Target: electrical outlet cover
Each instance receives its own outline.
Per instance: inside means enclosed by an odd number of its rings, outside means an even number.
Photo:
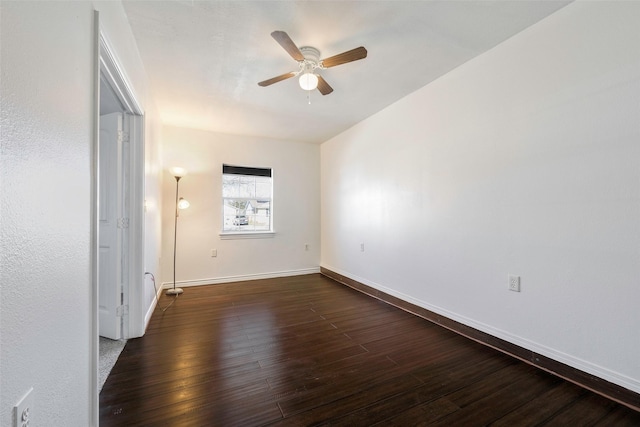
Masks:
[[[513,275],[509,275],[509,290],[516,292],[520,292],[520,277],[518,276]]]
[[[27,427],[33,424],[31,422],[32,417],[33,405],[33,388],[30,388],[27,392],[14,407],[14,427]]]

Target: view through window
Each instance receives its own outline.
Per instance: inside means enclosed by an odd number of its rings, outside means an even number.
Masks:
[[[223,231],[249,232],[254,231],[272,231],[272,170],[268,168],[259,168],[223,165],[222,185],[223,207]]]

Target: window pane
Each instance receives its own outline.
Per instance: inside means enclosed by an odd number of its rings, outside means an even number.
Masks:
[[[270,231],[272,222],[271,213],[272,182],[271,175],[271,170],[265,169],[267,173],[260,175],[241,175],[236,172],[240,170],[252,170],[256,168],[233,167],[234,173],[223,173],[222,179],[223,217],[223,231]]]
[[[234,195],[237,197],[241,197],[250,198],[255,197],[255,177],[239,176],[239,185],[237,193]]]
[[[249,219],[249,225],[253,227],[251,228],[256,231],[266,231],[270,230],[270,201],[250,201],[247,211]]]
[[[233,175],[223,175],[222,188],[223,186],[223,197],[232,197],[237,194],[237,190],[238,186],[239,176]]]
[[[256,177],[256,191],[255,196],[258,198],[267,199],[271,199],[271,178]]]
[[[269,231],[271,222],[270,214],[271,210],[270,201],[264,201],[237,199],[224,199],[224,225],[223,230],[230,231]]]

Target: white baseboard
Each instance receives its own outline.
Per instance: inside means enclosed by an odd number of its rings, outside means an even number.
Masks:
[[[161,295],[164,288],[162,286],[158,288],[155,288],[156,295],[153,299],[145,315],[144,320],[144,333],[145,331],[145,334],[147,329],[153,313],[155,309],[157,306],[160,295]]]
[[[200,279],[194,280],[176,281],[176,287],[183,287],[200,286],[218,284],[242,281],[266,279],[302,275],[320,273],[320,267],[315,267],[311,268],[276,272],[261,273],[245,275],[230,276],[213,278]],[[163,282],[161,289],[168,289],[173,287],[173,282]]]

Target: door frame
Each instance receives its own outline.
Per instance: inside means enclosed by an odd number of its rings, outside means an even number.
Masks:
[[[93,135],[91,169],[91,269],[90,273],[91,287],[91,361],[90,384],[92,388],[91,420],[93,425],[98,426],[99,420],[98,372],[99,367],[98,290],[99,267],[98,263],[99,243],[98,236],[99,142],[100,102],[100,80],[102,75],[105,81],[113,90],[125,109],[124,114],[129,116],[129,142],[130,149],[128,171],[129,181],[127,201],[129,206],[128,219],[128,228],[124,229],[128,239],[128,252],[124,260],[128,265],[128,287],[123,292],[123,305],[129,308],[123,311],[123,320],[122,335],[124,339],[142,336],[145,328],[144,287],[144,208],[145,170],[144,131],[145,127],[144,112],[126,75],[100,23],[99,11],[94,11],[93,95]]]
[[[124,310],[122,335],[124,339],[141,336],[144,332],[144,314],[142,293],[144,282],[144,131],[144,113],[124,72],[118,61],[104,32],[100,29],[99,40],[99,48],[100,72],[104,77],[106,82],[113,90],[125,109],[125,120],[129,125],[129,159],[128,170],[123,174],[129,177],[128,194],[122,195],[127,197],[129,225],[124,229],[128,235],[128,249],[125,261],[128,265],[128,288],[123,291],[123,305],[129,308]]]

